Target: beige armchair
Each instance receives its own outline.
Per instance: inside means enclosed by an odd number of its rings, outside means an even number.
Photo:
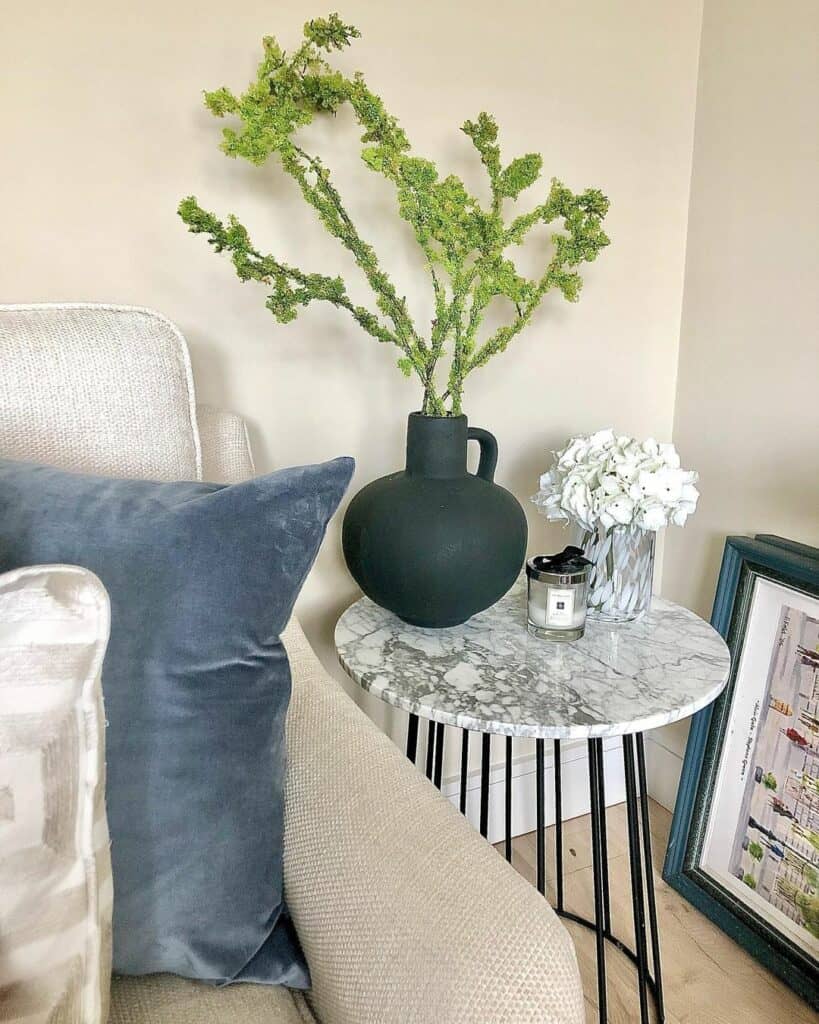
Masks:
[[[305,995],[262,986],[238,985],[220,989],[167,976],[113,979],[111,1024],[292,1024],[316,1021],[333,1024],[579,1024],[584,1020],[583,1000],[573,947],[567,932],[544,900],[485,842],[324,671],[295,619],[284,634],[292,668],[293,694],[288,720],[289,761],[286,792],[285,894],[312,973],[313,988]],[[255,472],[241,418],[196,407],[186,345],[178,329],[151,311],[109,306],[0,306],[0,454],[115,475],[172,479],[184,475],[230,482]]]

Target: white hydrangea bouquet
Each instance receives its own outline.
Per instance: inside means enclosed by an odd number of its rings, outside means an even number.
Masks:
[[[646,610],[650,601],[655,533],[669,524],[682,526],[695,510],[699,496],[696,472],[681,469],[680,458],[673,444],[662,444],[651,438],[641,442],[608,429],[571,439],[561,451],[554,453],[554,465],[540,477],[540,490],[531,500],[548,519],[574,522],[583,530],[582,545],[586,556],[595,564],[590,577],[589,606],[592,613],[614,621],[633,619]]]

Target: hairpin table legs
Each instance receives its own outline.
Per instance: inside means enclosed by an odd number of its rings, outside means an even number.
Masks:
[[[655,1003],[657,1024],[665,1022],[660,960],[659,933],[651,863],[651,845],[643,736],[623,736],[623,759],[626,783],[626,813],[636,950],[614,934],[612,925],[605,796],[605,762],[602,738],[588,740],[592,858],[595,915],[593,921],[566,909],[565,900],[561,740],[553,740],[554,763],[556,912],[560,915],[595,932],[598,970],[597,987],[598,1013],[601,1024],[607,1022],[606,944],[613,945],[636,966],[641,1024],[649,1023],[649,994]],[[536,797],[536,883],[538,891],[546,895],[545,740],[535,739]],[[480,797],[480,831],[485,837],[488,831],[490,784],[490,734],[482,733]],[[511,785],[512,737],[506,737],[504,787],[505,809],[504,854],[511,859]],[[460,810],[466,811],[466,776],[468,765],[468,733],[465,729],[462,742]]]
[[[509,863],[512,859],[512,736],[505,736],[505,857]]]
[[[414,764],[416,757],[417,750],[418,730],[419,721],[417,714],[410,714],[408,725],[406,755]]]
[[[605,906],[608,901],[606,870],[603,859],[603,852],[605,829],[605,806],[602,801],[603,791],[596,746],[601,740],[589,740],[588,748],[591,812],[591,834],[595,917],[593,924],[596,935],[597,977],[599,1021],[603,1024],[607,1021],[607,996],[605,952],[606,927]]]
[[[482,733],[481,771],[480,806],[480,832],[482,836],[486,837],[488,833],[489,784],[491,737],[490,733]]]

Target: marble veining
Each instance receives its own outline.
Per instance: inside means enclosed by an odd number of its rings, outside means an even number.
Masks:
[[[716,699],[727,681],[730,664],[728,649],[718,632],[692,612],[656,596],[648,613],[639,620],[615,626],[589,618],[583,639],[572,643],[547,642],[530,636],[526,630],[525,581],[522,577],[499,603],[460,626],[438,630],[410,626],[364,597],[345,611],[336,625],[335,640],[340,662],[354,681],[387,703],[452,726],[515,736],[554,738],[585,738],[639,732],[686,718]]]

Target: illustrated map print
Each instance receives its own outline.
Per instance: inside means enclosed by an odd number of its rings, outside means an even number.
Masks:
[[[770,662],[766,686],[759,709],[756,736],[729,863],[731,873],[797,926],[795,938],[801,946],[819,960],[819,619],[783,604]]]

